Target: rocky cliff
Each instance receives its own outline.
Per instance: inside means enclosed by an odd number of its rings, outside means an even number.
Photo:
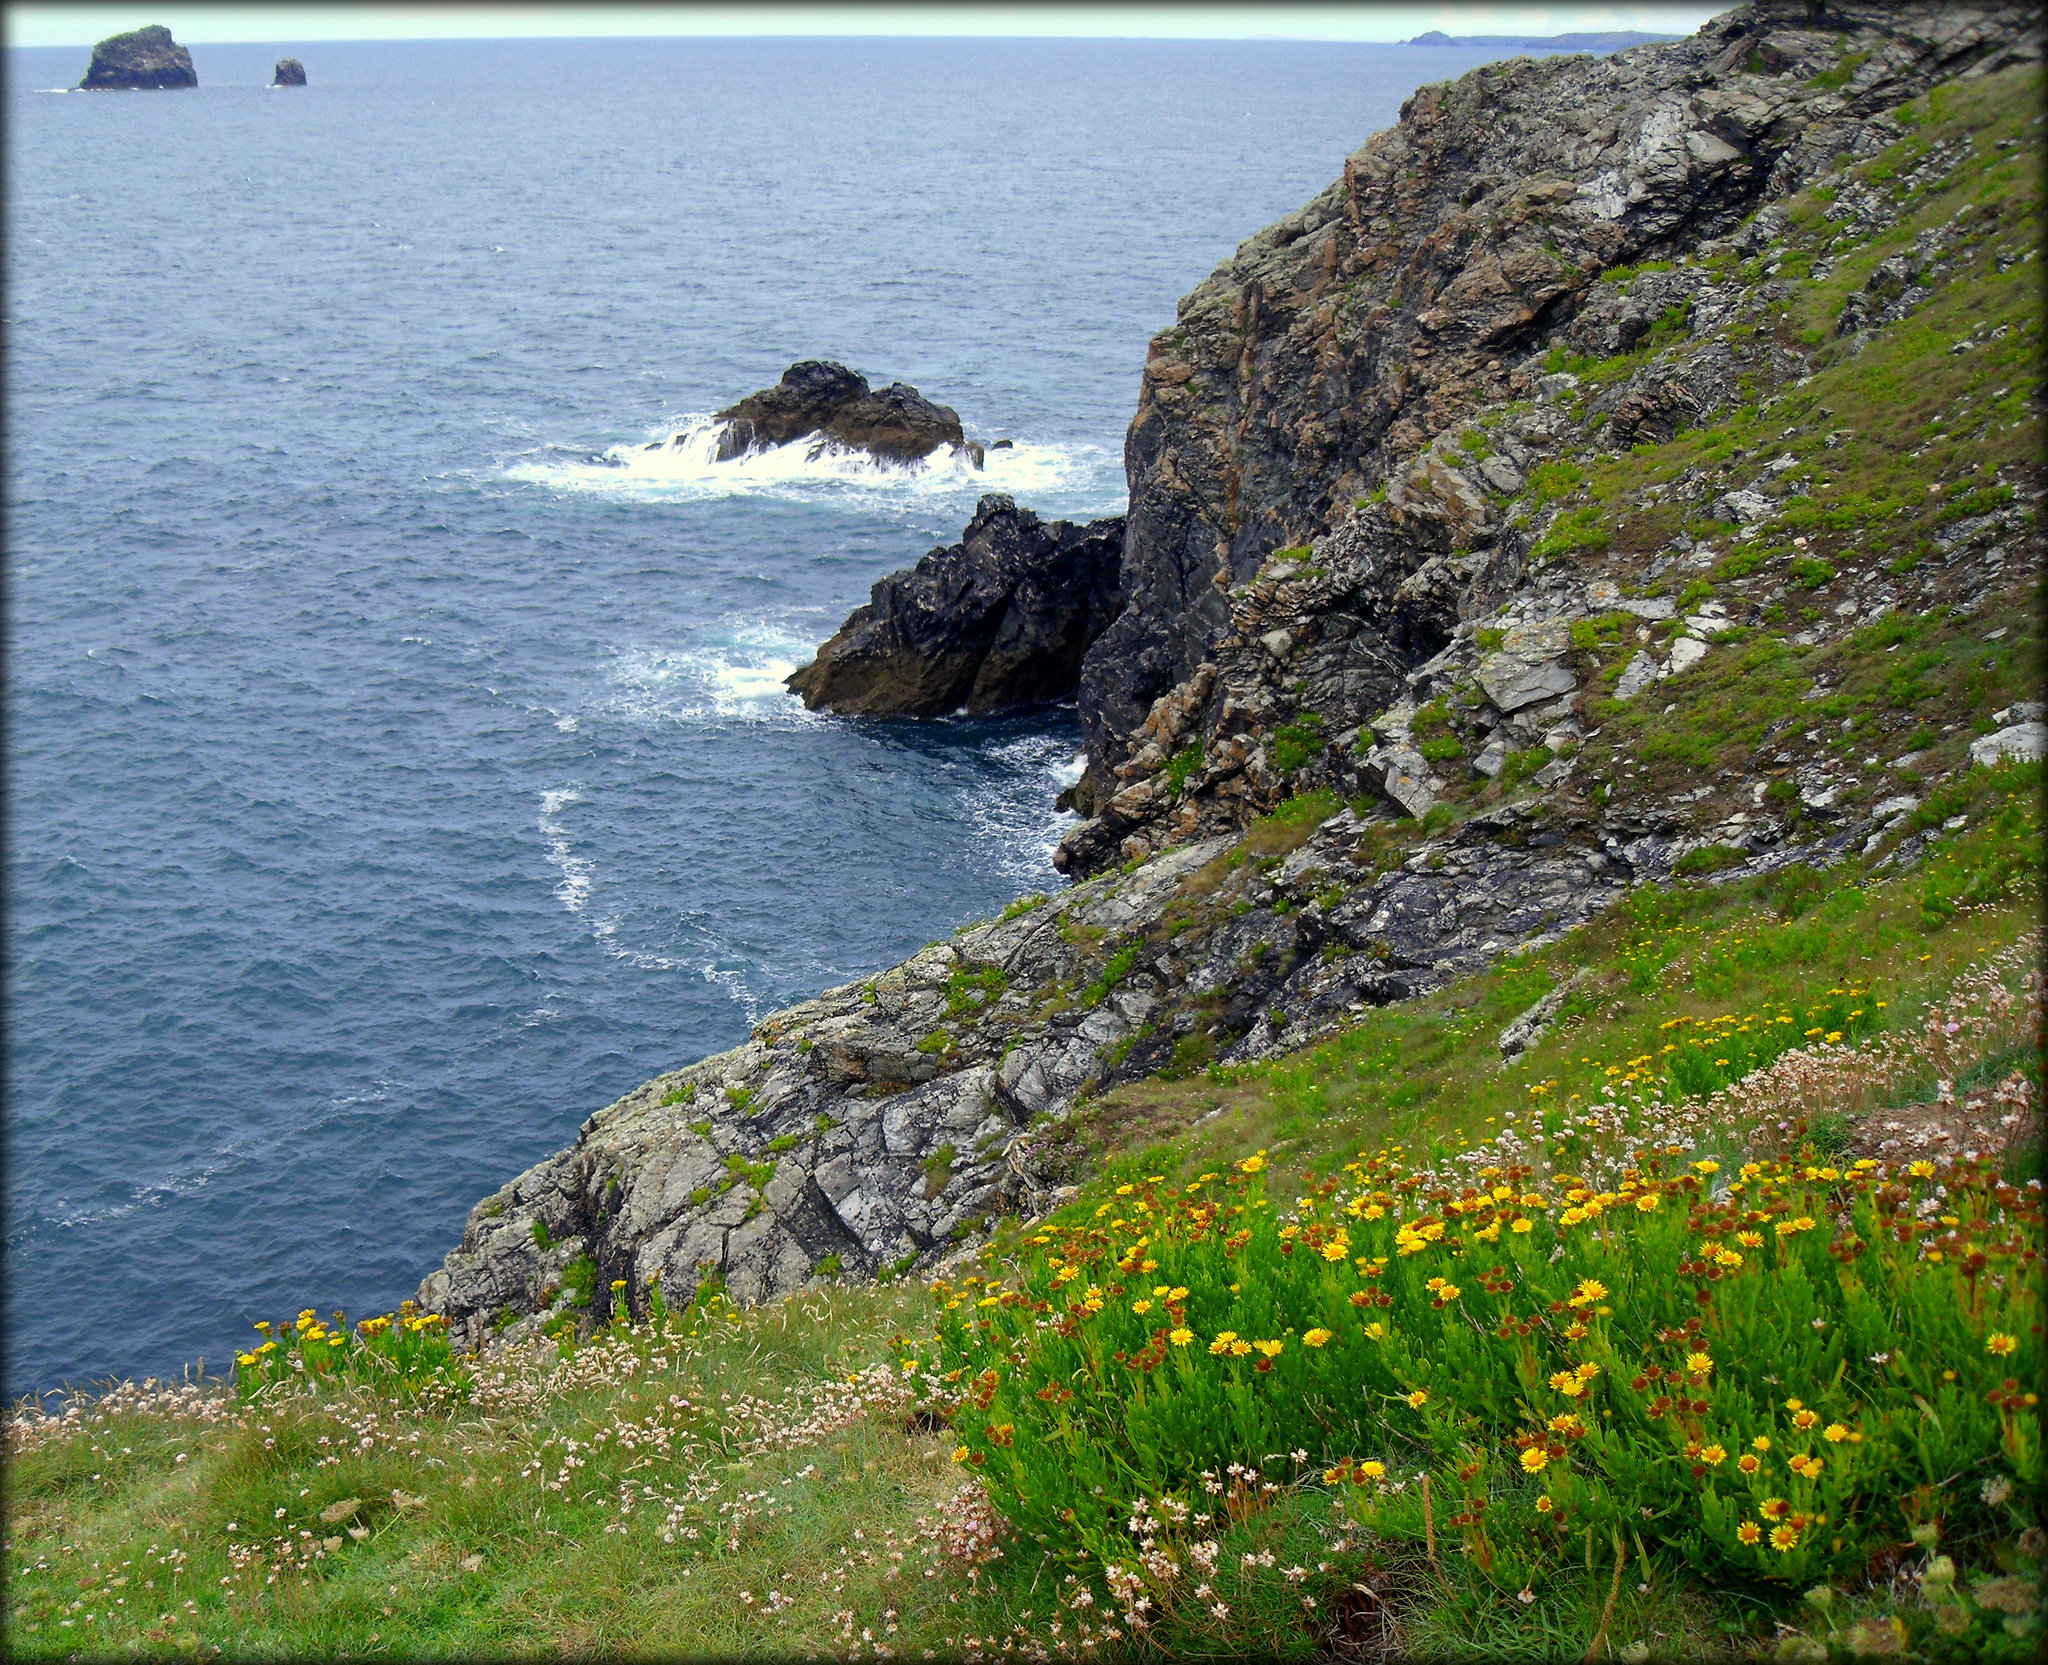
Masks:
[[[1770,0],[1725,14],[1689,40],[1601,57],[1517,58],[1417,92],[1318,198],[1253,237],[1180,303],[1177,323],[1152,341],[1125,450],[1130,502],[1124,569],[1128,607],[1084,667],[1081,704],[1095,790],[1105,797],[1155,700],[1192,674],[1233,627],[1228,589],[1247,580],[1274,551],[1307,542],[1481,410],[1535,394],[1543,356],[1589,307],[1605,310],[1611,352],[1643,336],[1664,305],[1692,305],[1695,282],[1680,281],[1669,297],[1594,295],[1603,270],[1693,252],[1886,139],[1875,117],[1938,82],[2039,55],[2029,7],[1840,5]],[[1438,484],[1388,506],[1387,535],[1433,551],[1497,546],[1505,460],[1491,474],[1440,467]],[[1644,387],[1621,417],[1615,438],[1693,412],[1682,393]],[[1736,347],[1702,375],[1709,396],[1733,386],[1755,354]]]
[[[1004,495],[983,496],[959,543],[931,550],[911,571],[890,574],[875,584],[869,603],[854,612],[809,664],[787,679],[808,707],[852,714],[939,715],[962,709],[978,713],[1068,698],[1076,691],[1082,656],[1121,611],[1122,517],[1078,525],[1060,520],[1048,524]]]
[[[286,58],[278,61],[275,66],[272,86],[280,87],[307,85],[307,77],[302,63],[295,58]]]
[[[672,1302],[707,1284],[753,1299],[825,1279],[904,1272],[980,1242],[995,1214],[1042,1210],[1072,1174],[1074,1109],[1117,1084],[1275,1058],[1595,918],[1644,883],[1758,881],[1796,915],[1811,866],[1913,870],[1970,819],[1992,767],[2042,754],[2039,514],[2043,289],[2039,41],[2019,11],[1757,9],[1732,14],[1690,41],[1607,59],[1502,64],[1419,94],[1317,203],[1262,235],[1183,304],[1181,326],[1155,343],[1128,452],[1134,496],[1122,552],[1126,610],[1088,653],[1081,684],[1095,764],[1089,817],[1062,853],[1081,883],[959,932],[900,966],[766,1019],[743,1047],[668,1074],[586,1121],[575,1144],[484,1200],[420,1299],[462,1335],[642,1310],[657,1272]],[[1928,908],[1965,906],[1929,881]]]
[[[110,37],[95,45],[86,75],[78,85],[84,90],[126,90],[197,87],[198,81],[188,50],[176,43],[167,27],[157,25]]]

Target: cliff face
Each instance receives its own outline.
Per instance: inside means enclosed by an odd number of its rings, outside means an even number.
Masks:
[[[1088,656],[1080,692],[1092,776],[1083,802],[1106,799],[1154,701],[1193,673],[1232,626],[1224,586],[1244,582],[1273,551],[1306,542],[1480,406],[1535,392],[1534,355],[1579,308],[1605,268],[1666,257],[1728,234],[1756,207],[1785,197],[1874,142],[1868,119],[1941,81],[2026,57],[2032,18],[2023,6],[1842,5],[1770,0],[1729,13],[1686,41],[1600,58],[1515,59],[1415,93],[1398,121],[1346,161],[1343,178],[1301,209],[1260,232],[1181,302],[1177,324],[1153,340],[1125,450],[1130,503],[1124,565],[1125,613]],[[1475,493],[1439,540],[1464,547],[1489,541],[1489,520]],[[1640,335],[1655,312],[1615,322]]]
[[[1682,44],[1603,63],[1505,64],[1415,97],[1401,126],[1354,158],[1347,183],[1260,237],[1192,297],[1153,354],[1130,450],[1134,497],[1122,553],[1126,611],[1088,654],[1082,685],[1096,750],[1089,813],[1060,858],[1082,881],[1055,899],[1030,898],[887,971],[767,1018],[744,1046],[667,1074],[586,1121],[575,1143],[485,1199],[419,1298],[462,1338],[645,1309],[654,1273],[673,1307],[704,1283],[757,1299],[833,1278],[907,1271],[984,1242],[994,1215],[1041,1210],[1072,1174],[1071,1116],[1091,1094],[1152,1075],[1268,1060],[1593,919],[1644,882],[1755,880],[1795,916],[1807,867],[1846,864],[1876,876],[1928,866],[1924,907],[1954,907],[1930,858],[1988,797],[2027,785],[1983,770],[2048,750],[2040,703],[2042,211],[2039,44],[2030,15],[1827,11],[1812,30],[1751,9]],[[862,616],[904,678],[987,612],[941,550]],[[1028,530],[1010,505],[986,502],[960,551]],[[1047,532],[1115,545],[1104,526]]]

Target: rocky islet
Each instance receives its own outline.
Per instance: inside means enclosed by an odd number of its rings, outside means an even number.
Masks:
[[[103,39],[95,45],[86,74],[78,86],[83,90],[140,90],[196,88],[198,81],[189,51],[175,42],[168,27],[154,25]]]
[[[915,387],[894,382],[875,390],[862,375],[836,362],[809,359],[789,366],[775,386],[760,390],[715,414],[723,426],[716,449],[717,461],[728,461],[753,451],[811,439],[814,457],[830,446],[864,453],[882,462],[903,465],[920,462],[939,451],[963,457],[978,469],[984,462],[983,448],[966,440],[956,411],[926,399]]]

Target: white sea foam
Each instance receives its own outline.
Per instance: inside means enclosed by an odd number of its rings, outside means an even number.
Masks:
[[[568,833],[555,818],[568,804],[581,801],[578,793],[571,788],[541,792],[541,812],[537,825],[546,840],[544,858],[562,874],[553,894],[571,914],[582,914],[594,887],[595,863],[575,854]]]
[[[1069,742],[1053,736],[1027,735],[994,747],[988,755],[1003,767],[1005,778],[979,783],[963,793],[962,806],[973,829],[971,839],[978,856],[988,867],[1019,884],[1042,886],[1057,878],[1051,860],[1060,840],[1081,818],[1052,806],[1059,789],[1079,778],[1066,751]]]
[[[615,444],[597,456],[552,446],[514,459],[503,470],[507,478],[541,484],[563,492],[589,492],[646,499],[689,500],[764,495],[797,500],[849,499],[878,503],[1005,492],[1036,506],[1080,496],[1112,500],[1121,495],[1121,461],[1097,445],[1059,446],[1024,443],[987,452],[979,470],[965,454],[936,453],[911,465],[894,464],[811,437],[718,461],[715,453],[725,424],[699,413],[666,423],[645,440]]]
[[[639,646],[618,650],[605,671],[606,688],[594,708],[636,723],[779,720],[792,722],[817,720],[783,684],[791,673],[813,656],[813,642],[784,626],[767,620],[734,618],[706,627],[690,645],[677,648]]]
[[[1053,771],[1053,777],[1059,788],[1063,790],[1078,783],[1085,772],[1087,763],[1086,752],[1078,752],[1067,762],[1057,765]]]

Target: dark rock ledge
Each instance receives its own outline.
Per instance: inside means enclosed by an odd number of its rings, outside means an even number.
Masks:
[[[1077,686],[1082,656],[1121,610],[1122,518],[1047,524],[1005,495],[983,496],[959,543],[929,551],[911,571],[892,573],[875,584],[868,602],[787,683],[811,707],[853,714],[937,715],[961,709],[978,713],[1071,697]]]

